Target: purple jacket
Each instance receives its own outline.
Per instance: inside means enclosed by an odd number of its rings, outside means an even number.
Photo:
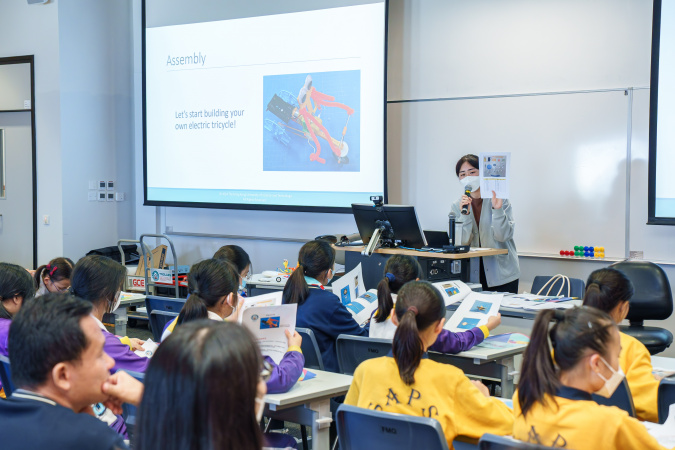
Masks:
[[[455,354],[468,350],[480,343],[485,339],[485,333],[480,327],[476,327],[467,331],[456,333],[443,329],[439,335],[436,341],[428,350],[434,351],[442,353]]]
[[[115,365],[111,372],[114,373],[120,369],[143,373],[145,372],[149,363],[150,359],[145,357],[140,357],[130,350],[129,346],[122,343],[118,337],[107,331],[102,330],[105,338],[104,351],[115,360]]]
[[[277,366],[269,356],[265,356],[266,361],[274,367],[271,375],[267,382],[267,392],[271,394],[288,392],[298,380],[302,374],[305,360],[303,354],[297,351],[288,351]]]
[[[8,357],[8,339],[9,329],[11,324],[11,320],[7,319],[0,319],[0,355]],[[0,389],[2,389],[2,384],[0,381]]]

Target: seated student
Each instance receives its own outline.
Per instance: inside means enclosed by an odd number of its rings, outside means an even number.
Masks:
[[[49,292],[58,293],[66,292],[70,285],[70,280],[71,274],[74,264],[69,258],[59,257],[51,260],[48,264],[38,267],[35,272],[34,277],[37,289],[36,296],[44,295]]]
[[[242,297],[246,297],[246,280],[250,277],[251,265],[251,261],[247,252],[239,246],[235,245],[227,245],[222,247],[214,254],[213,258],[229,261],[236,267],[240,275],[240,280],[239,293]]]
[[[27,302],[13,320],[9,337],[9,357],[11,361],[12,378],[17,388],[8,399],[0,402],[0,432],[3,450],[24,449],[110,449],[127,448],[121,436],[91,415],[91,404],[108,400],[108,395],[102,393],[102,385],[108,378],[114,362],[103,350],[105,340],[95,320],[91,314],[92,305],[71,295],[50,293]]]
[[[206,318],[222,322],[226,317],[234,315],[238,304],[237,289],[239,285],[239,274],[233,265],[226,261],[215,259],[208,259],[195,264],[191,267],[188,277],[188,291],[190,295],[182,309],[176,321],[178,327],[185,323]],[[267,382],[267,388],[270,393],[279,393],[288,391],[298,380],[302,374],[304,363],[304,357],[300,348],[302,339],[296,331],[291,335],[288,331],[286,333],[289,345],[288,349],[278,366],[270,357],[265,357],[266,362],[272,367],[272,372]],[[166,330],[163,340],[175,330]]]
[[[505,435],[512,433],[513,415],[511,409],[498,399],[489,397],[487,388],[479,382],[470,381],[461,370],[453,366],[436,362],[427,358],[426,352],[437,339],[445,322],[445,305],[440,293],[430,283],[422,281],[412,281],[401,287],[395,307],[395,314],[399,323],[395,333],[391,355],[365,361],[358,366],[345,400],[346,404],[383,411],[435,418],[440,422],[450,448],[454,439],[460,435],[478,439],[485,433]]]
[[[10,326],[13,317],[21,308],[25,300],[31,299],[35,294],[35,287],[32,279],[29,273],[22,267],[14,264],[4,263],[0,263],[0,355],[8,357],[8,338]],[[0,398],[5,398],[5,394],[0,382]]]
[[[658,394],[659,380],[653,376],[650,353],[640,341],[629,335],[619,332],[621,345],[619,364],[625,375],[633,400],[638,420],[653,422],[658,422]],[[620,271],[610,268],[604,268],[592,272],[587,281],[583,305],[597,308],[609,314],[618,325],[628,316],[629,306],[629,301],[633,294],[633,286],[629,279]]]
[[[221,321],[200,320],[179,326],[158,349],[145,376],[145,387],[137,418],[137,426],[134,438],[134,448],[147,450],[184,449],[202,450],[215,449],[262,450],[263,438],[259,425],[264,410],[265,380],[269,374],[254,338],[249,331],[240,325]],[[113,383],[104,385],[105,391],[123,398],[121,391],[125,390],[125,383]],[[295,440],[290,436],[278,435],[276,440],[285,440],[275,448],[295,448]]]
[[[396,329],[395,315],[392,313],[396,296],[400,289],[405,283],[419,279],[422,275],[422,269],[418,261],[410,255],[394,255],[388,259],[384,269],[385,275],[378,285],[378,308],[374,313],[370,322],[369,336],[375,338],[393,339]],[[456,354],[469,349],[480,343],[489,336],[489,332],[498,326],[501,322],[501,315],[489,317],[486,325],[462,332],[456,333],[443,329],[437,340],[428,350],[439,352]]]
[[[103,333],[105,338],[105,350],[115,361],[114,371],[122,369],[137,372],[145,372],[149,361],[148,357],[140,357],[130,349],[129,341],[135,347],[141,347],[144,342],[134,338],[130,339],[125,337],[124,341],[107,330],[102,322],[105,313],[113,313],[119,306],[121,292],[126,275],[126,269],[119,263],[109,258],[98,255],[90,255],[82,258],[78,261],[73,270],[71,280],[71,292],[78,297],[91,302],[93,306],[92,314]]]
[[[618,361],[621,348],[618,327],[606,313],[592,307],[580,307],[563,311],[546,310],[539,312],[535,320],[529,345],[524,352],[520,380],[514,399],[515,422],[512,435],[517,439],[544,446],[563,447],[578,450],[619,449],[663,449],[647,431],[643,424],[619,408],[600,405],[591,399],[593,393],[607,397],[611,396],[624,377]],[[552,319],[555,324],[549,329]]]
[[[332,279],[335,256],[335,252],[328,241],[314,240],[303,245],[299,253],[298,260],[299,265],[287,281],[283,291],[283,304],[298,303],[297,312],[296,327],[311,328],[316,337],[317,343],[321,352],[325,371],[339,372],[336,348],[337,337],[341,334],[368,336],[368,329],[360,327],[351,314],[336,295],[326,290],[322,287]]]

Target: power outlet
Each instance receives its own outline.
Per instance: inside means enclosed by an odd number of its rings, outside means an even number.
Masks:
[[[125,200],[125,194],[122,192],[117,192],[115,195],[115,200],[119,202],[120,202]]]
[[[631,259],[641,260],[644,259],[644,251],[630,251],[629,256],[630,260]]]

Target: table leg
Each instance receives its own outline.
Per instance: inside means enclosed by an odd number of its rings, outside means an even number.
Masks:
[[[122,336],[126,336],[127,331],[126,330],[127,320],[128,322],[127,307],[125,306],[121,306],[114,312],[115,318],[115,322],[114,327],[115,335]]]
[[[461,261],[463,262],[468,261],[469,267],[469,283],[476,283],[480,284],[480,257],[472,257]]]
[[[499,361],[500,366],[501,378],[502,398],[512,398],[514,391],[515,365],[513,356],[507,357]]]
[[[330,426],[333,419],[330,408],[330,399],[329,398],[309,403],[309,408],[312,412],[312,450],[330,450]]]

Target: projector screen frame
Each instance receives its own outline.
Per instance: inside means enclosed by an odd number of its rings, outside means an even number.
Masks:
[[[352,214],[351,204],[341,207],[286,205],[225,203],[191,202],[148,200],[147,173],[147,119],[146,96],[146,0],[141,1],[141,52],[142,72],[141,77],[142,105],[143,161],[143,206],[175,207],[217,209],[248,210],[285,211]],[[389,0],[383,0],[384,6],[384,49],[383,112],[383,192],[384,202],[388,202],[387,155],[387,73]]]
[[[675,218],[656,217],[656,171],[657,149],[658,101],[659,63],[661,31],[661,20],[662,0],[654,0],[653,5],[653,15],[652,36],[651,59],[650,92],[649,135],[648,181],[648,225],[675,225]]]

